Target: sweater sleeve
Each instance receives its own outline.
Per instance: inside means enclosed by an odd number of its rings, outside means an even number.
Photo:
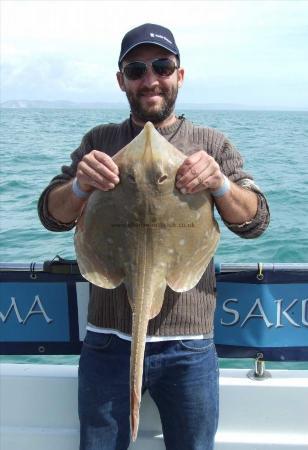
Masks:
[[[264,195],[260,189],[255,183],[251,175],[244,171],[243,166],[243,160],[240,154],[228,139],[225,139],[221,148],[217,153],[216,159],[220,166],[222,171],[229,179],[245,189],[249,189],[256,193],[258,200],[258,206],[256,215],[252,220],[241,224],[232,224],[224,220],[223,221],[226,226],[233,232],[239,236],[246,239],[255,238],[261,235],[267,229],[270,219],[270,215],[268,203]]]
[[[84,155],[92,150],[91,132],[88,132],[83,138],[80,145],[71,155],[71,164],[68,166],[62,166],[61,173],[54,177],[40,195],[38,202],[38,214],[41,222],[46,229],[57,232],[71,230],[75,225],[75,220],[69,223],[61,223],[51,216],[48,210],[48,198],[49,192],[57,186],[67,183],[73,178],[74,178],[77,170],[77,165]]]

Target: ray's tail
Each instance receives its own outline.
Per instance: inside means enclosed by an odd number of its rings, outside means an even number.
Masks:
[[[131,438],[133,442],[136,441],[139,427],[139,417],[140,401],[137,393],[132,387],[131,392],[131,410],[130,414],[131,432]]]
[[[139,413],[142,391],[143,369],[144,356],[148,319],[145,314],[139,314],[133,314],[132,335],[130,370],[130,413],[131,435],[132,440],[135,441],[137,437],[139,424]]]

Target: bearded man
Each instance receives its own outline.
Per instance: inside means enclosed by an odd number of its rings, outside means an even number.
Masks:
[[[242,158],[229,140],[219,131],[204,127],[197,127],[174,112],[178,90],[184,82],[184,70],[180,64],[180,53],[170,29],[154,24],[144,24],[128,32],[123,38],[118,63],[117,81],[121,90],[126,94],[131,110],[130,118],[119,124],[99,125],[88,132],[83,138],[80,146],[71,155],[72,165],[62,167],[62,172],[53,179],[41,195],[38,208],[41,221],[46,228],[53,231],[65,231],[73,228],[91,192],[95,189],[112,190],[120,181],[119,169],[111,158],[139,133],[147,121],[151,121],[159,133],[187,156],[177,173],[176,187],[189,196],[206,188],[211,192],[217,209],[227,227],[239,236],[245,238],[255,238],[265,230],[269,221],[269,210],[264,196],[248,174],[244,171]],[[194,289],[183,293],[175,293],[167,288],[161,313],[149,322],[144,364],[143,391],[148,390],[159,410],[166,450],[212,450],[218,422],[218,363],[213,340],[213,319],[215,307],[215,274],[213,260]],[[129,370],[132,315],[125,288],[121,285],[113,291],[92,286],[88,314],[88,324],[79,365],[79,394],[80,450],[123,450],[128,448],[130,439],[129,408]]]

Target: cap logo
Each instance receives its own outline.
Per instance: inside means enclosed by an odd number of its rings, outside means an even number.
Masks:
[[[150,33],[150,37],[152,38],[156,38],[154,37],[162,39],[166,41],[170,44],[172,45],[173,43],[167,38],[165,36],[153,33]]]

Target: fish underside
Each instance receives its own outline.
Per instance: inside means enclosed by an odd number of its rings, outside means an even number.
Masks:
[[[97,190],[92,193],[78,222],[75,235],[75,246],[78,264],[82,275],[90,282],[104,288],[113,289],[124,282],[132,312],[132,334],[130,368],[130,405],[131,435],[133,442],[137,437],[141,396],[144,353],[148,322],[157,315],[161,310],[167,285],[176,292],[188,291],[197,284],[214,254],[219,238],[219,228],[213,216],[213,204],[211,196],[207,191],[188,195],[182,194],[175,186],[175,178],[178,169],[186,157],[157,132],[149,121],[140,134],[112,158],[118,166],[120,173],[120,182],[114,189],[105,192]]]

